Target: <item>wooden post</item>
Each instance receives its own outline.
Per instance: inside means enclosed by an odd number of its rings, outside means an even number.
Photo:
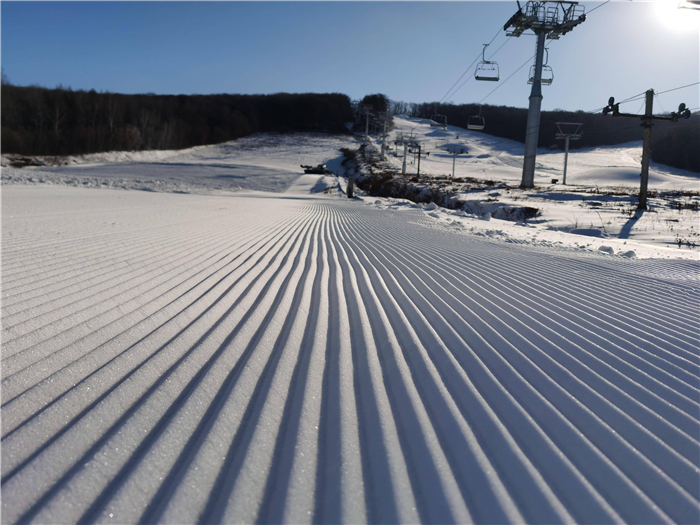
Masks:
[[[350,176],[348,180],[347,189],[346,193],[348,198],[353,198],[354,184],[354,177]]]

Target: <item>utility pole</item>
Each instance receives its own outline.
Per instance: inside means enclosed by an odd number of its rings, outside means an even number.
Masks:
[[[670,116],[653,116],[653,105],[654,89],[648,89],[645,94],[645,111],[644,115],[628,114],[619,112],[619,103],[615,104],[614,97],[610,97],[608,104],[603,110],[603,114],[612,113],[612,117],[640,118],[644,130],[640,188],[638,209],[643,210],[647,209],[647,200],[648,174],[651,151],[651,129],[653,125],[653,120],[662,120],[676,122],[681,118],[690,119],[691,113],[684,103],[679,104],[678,112],[672,112]]]
[[[559,132],[555,136],[556,140],[557,139],[565,138],[565,155],[563,175],[563,184],[566,185],[567,184],[566,179],[568,159],[569,146],[570,140],[577,140],[581,138],[582,134],[578,132],[583,123],[571,123],[557,122],[556,125],[558,126]],[[565,133],[562,128],[562,126],[578,126],[572,133]]]
[[[529,103],[526,133],[524,158],[521,188],[534,188],[534,173],[536,162],[536,154],[539,132],[542,96],[541,86],[543,59],[546,39],[556,39],[570,31],[585,20],[584,8],[576,2],[564,1],[534,1],[530,0],[522,8],[518,0],[519,9],[508,21],[504,26],[504,30],[511,29],[507,36],[519,37],[525,30],[532,30],[537,37],[537,45],[535,69]]]

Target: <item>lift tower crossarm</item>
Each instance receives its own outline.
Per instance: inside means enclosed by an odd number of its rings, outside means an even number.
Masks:
[[[512,28],[508,36],[518,37],[527,30],[531,30],[536,33],[540,31],[548,31],[548,39],[557,39],[562,35],[567,33],[586,20],[584,8],[574,1],[539,1],[531,0],[518,10],[508,21],[504,26],[505,31]]]

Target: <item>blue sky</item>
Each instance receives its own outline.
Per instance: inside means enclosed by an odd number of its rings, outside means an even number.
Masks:
[[[482,45],[497,35],[486,57],[503,45],[493,58],[499,63],[502,81],[498,84],[471,80],[447,100],[457,103],[479,102],[527,107],[530,86],[526,84],[528,65],[503,82],[534,54],[535,37],[506,38],[503,25],[517,8],[515,1],[463,2],[2,2],[2,69],[15,85],[63,86],[126,93],[187,94],[305,92],[342,92],[355,99],[371,93],[384,93],[392,99],[413,102],[440,101],[478,54]],[[621,100],[651,88],[661,91],[700,81],[700,11],[677,10],[678,0],[651,2],[611,2],[590,13],[587,21],[557,41],[549,41],[549,64],[554,68],[555,82],[544,89],[543,109],[591,110],[605,105],[611,95]],[[691,107],[700,107],[700,90],[696,86],[659,96],[655,108],[671,111],[683,100]],[[589,12],[601,3],[582,2]],[[637,103],[623,110],[637,112]]]

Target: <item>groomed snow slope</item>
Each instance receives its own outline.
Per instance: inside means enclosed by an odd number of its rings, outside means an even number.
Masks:
[[[431,127],[426,119],[395,117],[394,116],[395,131],[389,134],[388,143],[392,143],[398,133],[412,136],[422,144],[424,151],[430,151],[431,155],[421,160],[421,174],[443,176],[451,174],[453,156],[439,149],[440,145],[446,143],[464,144],[469,154],[458,156],[455,163],[455,177],[469,176],[487,180],[517,183],[521,182],[524,151],[524,143],[488,135],[488,117],[484,132],[471,131],[455,126],[448,126],[446,130]],[[641,165],[642,140],[625,144],[570,150],[567,171],[567,184],[575,186],[612,187],[628,186],[634,189],[639,186]],[[700,191],[700,176],[695,173],[652,162],[649,174],[649,189]],[[538,148],[535,175],[535,185],[549,185],[553,177],[562,181],[564,158],[564,152]],[[387,156],[396,168],[401,168],[402,158]],[[408,171],[413,172],[415,168],[408,167]],[[402,155],[402,146],[398,151]]]
[[[30,186],[3,187],[2,518],[4,523],[426,522],[531,523],[696,523],[699,514],[699,387],[697,262],[640,260],[536,249],[425,227],[432,219],[421,209],[393,211],[327,197],[260,194],[209,196]]]

